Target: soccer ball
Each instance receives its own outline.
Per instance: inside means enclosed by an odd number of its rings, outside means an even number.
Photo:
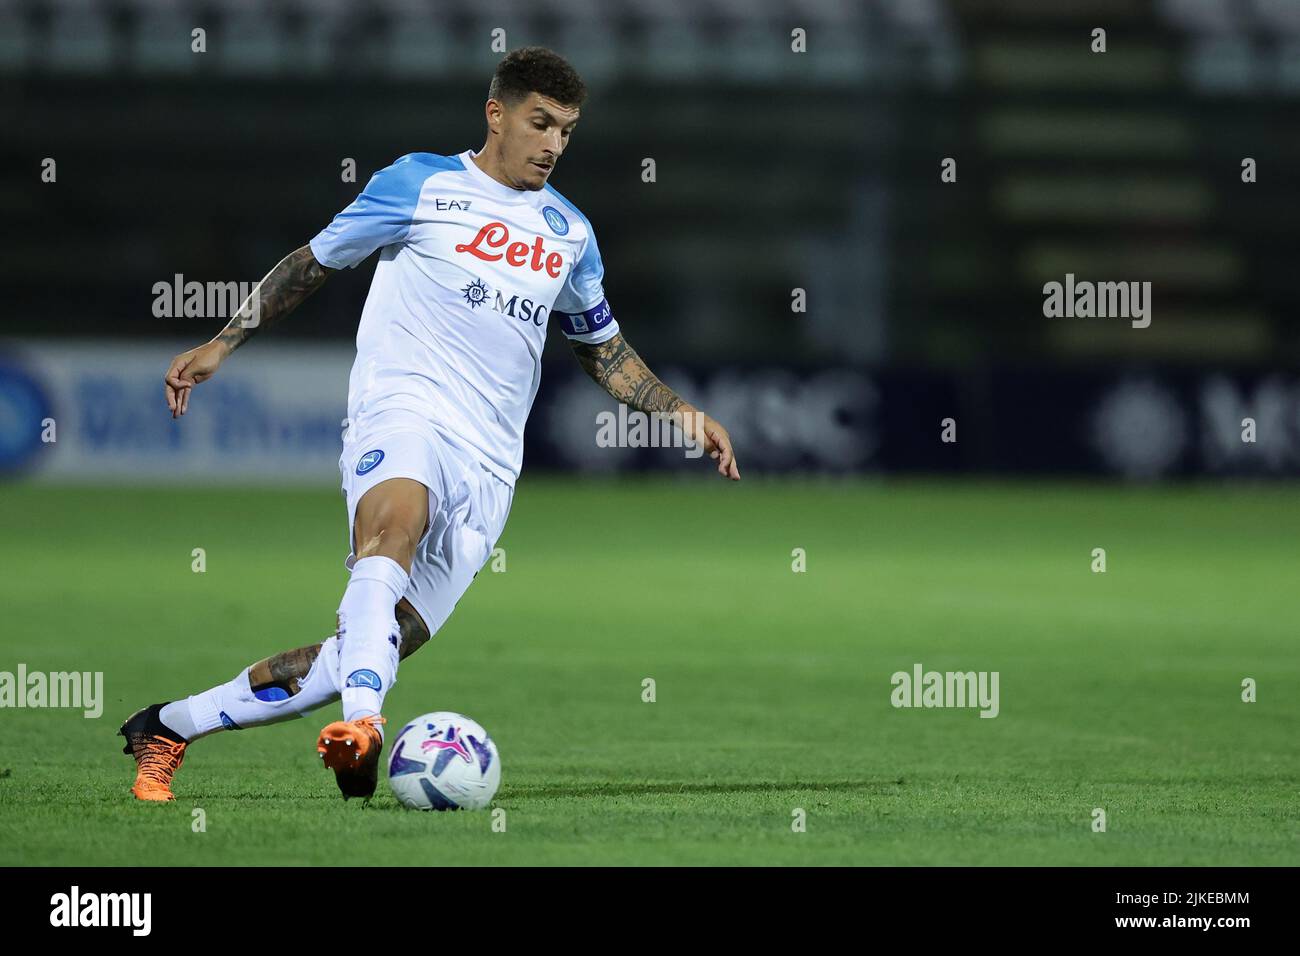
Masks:
[[[411,809],[430,810],[482,809],[490,803],[500,784],[501,766],[496,746],[480,724],[462,715],[449,712],[434,712],[417,717],[405,726],[398,735],[389,756],[388,775],[393,793],[402,804]]]

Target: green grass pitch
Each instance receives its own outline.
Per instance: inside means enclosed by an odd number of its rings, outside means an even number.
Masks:
[[[401,810],[384,783],[371,805],[342,801],[314,753],[314,736],[338,705],[290,723],[216,735],[191,747],[171,805],[139,805],[128,796],[133,767],[114,732],[131,710],[226,681],[255,659],[328,636],[345,580],[342,496],[327,490],[166,490],[6,486],[0,494],[0,669],[103,671],[105,711],[97,721],[68,710],[0,709],[0,864],[924,864],[1235,865],[1300,863],[1300,698],[1300,511],[1289,486],[1130,488],[1091,485],[557,480],[524,476],[505,535],[506,573],[481,572],[443,632],[405,664],[385,707],[393,726],[429,709],[463,711],[487,726],[502,751],[505,832],[493,832],[491,813],[425,814]],[[1000,714],[892,708],[890,674],[919,662],[927,669],[1000,672]],[[1092,548],[1107,549],[1107,573],[1091,573]],[[806,549],[807,572],[792,573],[792,549]],[[1257,680],[1258,702],[1241,701],[1245,677]],[[206,572],[191,571],[192,549],[206,549]],[[1106,833],[1092,832],[1094,807],[1106,810]],[[642,702],[643,679],[654,678],[657,700]],[[791,829],[796,807],[806,811],[806,832]],[[206,832],[192,830],[195,808],[205,811]]]

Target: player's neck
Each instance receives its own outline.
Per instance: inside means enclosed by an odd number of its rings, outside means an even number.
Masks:
[[[490,142],[471,157],[471,161],[485,174],[502,185],[515,190],[521,190],[519,187],[505,179],[502,170],[502,164],[499,154],[492,150]]]

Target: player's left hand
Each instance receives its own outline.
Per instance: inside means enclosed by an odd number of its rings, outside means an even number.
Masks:
[[[721,477],[736,481],[741,480],[731,440],[728,432],[720,423],[701,411],[692,407],[682,408],[684,425],[687,434],[693,442],[701,446],[717,464],[718,471]]]

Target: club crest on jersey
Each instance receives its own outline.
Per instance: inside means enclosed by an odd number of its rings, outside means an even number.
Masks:
[[[545,220],[548,226],[558,235],[564,236],[569,230],[569,225],[567,219],[555,208],[551,206],[545,206],[542,211]]]
[[[563,261],[562,253],[546,250],[541,236],[534,236],[531,244],[521,241],[512,241],[508,227],[500,221],[491,221],[480,227],[472,242],[456,244],[453,249],[459,253],[467,253],[483,261],[494,262],[504,260],[507,265],[517,268],[527,267],[534,272],[544,271],[553,278],[560,278]],[[504,248],[505,252],[494,252],[489,250]]]
[[[474,309],[485,302],[489,291],[489,287],[476,277],[472,282],[461,289],[466,302]]]
[[[380,464],[384,457],[384,451],[377,449],[365,453],[358,461],[356,467],[356,474],[360,476],[365,474],[372,470]]]

